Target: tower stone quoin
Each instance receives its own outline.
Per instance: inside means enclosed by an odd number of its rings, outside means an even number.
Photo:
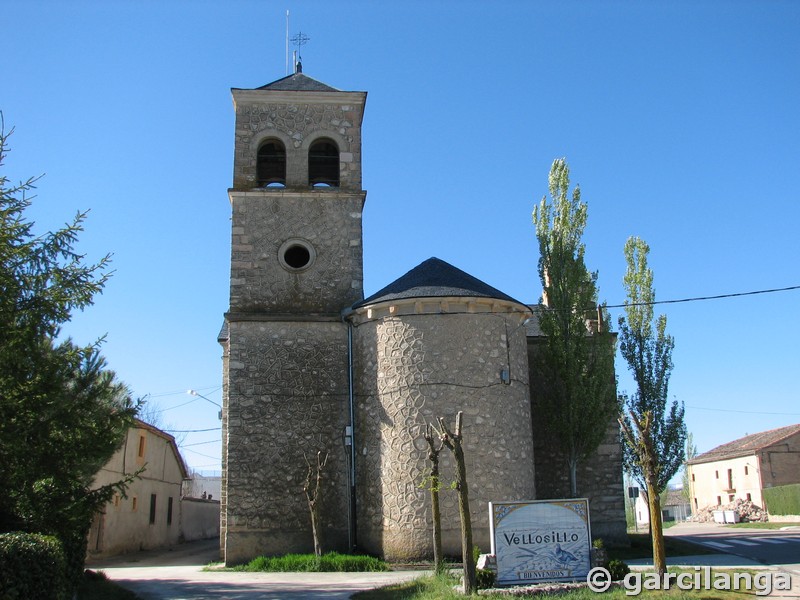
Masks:
[[[536,382],[528,361],[542,344],[535,309],[441,260],[431,258],[364,300],[363,286],[362,213],[367,193],[361,188],[361,128],[367,93],[340,91],[299,72],[256,89],[232,89],[236,117],[233,186],[229,191],[232,214],[230,304],[219,339],[223,349],[223,431],[221,515],[221,553],[227,565],[238,564],[258,556],[313,551],[313,539],[304,490],[308,461],[315,465],[317,452],[328,453],[321,495],[322,546],[326,550],[363,550],[395,561],[431,557],[430,498],[424,487],[428,449],[421,435],[425,425],[443,416],[452,428],[457,411],[464,411],[464,441],[475,543],[485,552],[489,550],[488,502],[564,497],[559,467],[563,461],[546,435],[550,428],[530,401]],[[610,422],[607,440],[582,471],[580,495],[589,497],[594,527],[607,541],[626,538],[618,425]],[[445,451],[441,454],[443,541],[446,554],[461,555],[456,493],[447,490],[454,466]]]

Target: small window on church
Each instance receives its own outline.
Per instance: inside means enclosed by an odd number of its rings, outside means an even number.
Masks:
[[[337,146],[332,140],[326,139],[321,139],[316,141],[310,146],[308,162],[309,178],[309,185],[316,187],[338,187],[340,183],[340,170],[339,151]]]
[[[257,177],[258,187],[281,187],[285,186],[286,180],[286,152],[283,143],[278,140],[270,139],[261,144],[258,151],[257,158]]]
[[[283,243],[279,250],[279,259],[280,263],[285,269],[295,272],[303,271],[311,266],[315,260],[316,256],[313,246],[305,240],[297,239],[292,239]]]

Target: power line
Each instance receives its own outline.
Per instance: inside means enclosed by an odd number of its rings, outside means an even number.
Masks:
[[[202,457],[207,458],[213,460],[217,460],[220,458],[218,457],[212,456],[198,452],[194,450],[187,450],[187,451]]]
[[[214,428],[204,429],[186,430],[182,430],[164,429],[163,431],[171,434],[176,433],[196,433],[201,432],[220,431],[222,427],[218,427]]]
[[[212,440],[203,442],[197,442],[189,444],[184,444],[179,447],[184,448],[185,448],[193,446],[204,445],[215,443],[220,443],[222,439],[214,439],[216,440]]]
[[[725,294],[709,296],[705,296],[671,300],[654,301],[650,302],[631,303],[612,305],[607,305],[606,308],[624,308],[630,306],[642,306],[662,304],[670,304],[709,300],[747,296],[796,290],[800,289],[800,285],[786,287],[744,292]]]
[[[162,413],[171,410],[179,408],[195,402],[200,398],[195,398],[193,399],[188,401],[184,403],[170,407],[159,409],[153,412],[159,413]]]
[[[695,406],[686,405],[686,408],[719,412],[725,412],[747,414],[777,415],[782,416],[800,416],[800,413],[780,412],[751,411],[744,410],[730,409],[715,408]]]
[[[148,398],[156,398],[168,396],[185,395],[187,390],[185,388],[178,391],[161,392],[154,394],[148,394]],[[209,386],[194,388],[199,391],[210,390],[207,393],[211,394],[221,389],[223,386],[218,385],[214,386]]]

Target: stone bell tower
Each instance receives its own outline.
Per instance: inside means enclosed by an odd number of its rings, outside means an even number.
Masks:
[[[306,459],[315,465],[318,451],[328,455],[322,515],[326,549],[346,549],[348,541],[348,466],[343,437],[348,417],[348,330],[341,316],[344,309],[363,298],[362,213],[366,193],[362,188],[361,157],[361,126],[367,93],[339,91],[299,72],[258,88],[232,90],[236,115],[233,188],[228,191],[232,209],[232,243],[229,310],[220,338],[224,351],[223,462],[221,542],[225,563],[236,564],[258,555],[313,550],[309,512],[303,488],[308,470]]]

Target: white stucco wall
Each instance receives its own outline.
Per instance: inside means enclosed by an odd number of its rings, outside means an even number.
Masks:
[[[689,465],[689,475],[691,490],[692,506],[694,510],[725,504],[737,499],[750,500],[756,504],[763,507],[760,461],[758,456],[754,455],[712,462]]]
[[[181,504],[181,521],[182,541],[189,541],[215,538],[220,535],[220,500],[207,500],[184,497]]]

